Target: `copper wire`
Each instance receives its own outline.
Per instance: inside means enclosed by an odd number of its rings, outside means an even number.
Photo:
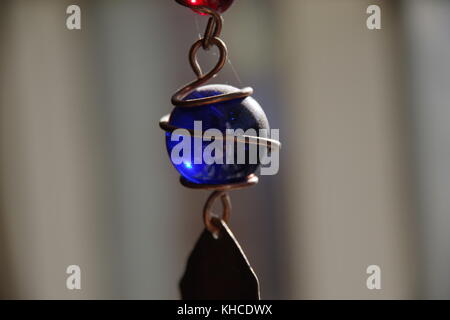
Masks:
[[[184,0],[175,0],[180,4],[189,8],[210,16],[203,38],[195,42],[192,46],[189,52],[189,62],[193,70],[197,77],[197,79],[178,90],[172,97],[171,101],[174,106],[183,107],[198,107],[225,102],[237,99],[243,99],[253,94],[253,89],[249,87],[239,90],[236,92],[209,97],[194,99],[186,99],[187,96],[199,87],[203,85],[216,76],[223,68],[228,60],[228,51],[225,43],[219,38],[222,31],[223,19],[219,13],[212,9],[204,6],[189,6]],[[217,219],[228,222],[231,211],[231,201],[227,191],[240,189],[257,184],[259,179],[256,175],[252,174],[239,183],[218,185],[197,184],[189,181],[185,178],[181,176],[180,181],[183,186],[194,189],[209,190],[213,190],[205,205],[203,212],[203,218],[206,228],[217,238],[220,231],[220,223],[217,223]],[[210,72],[204,74],[198,61],[197,56],[199,49],[209,50],[213,46],[217,47],[219,51],[219,60]],[[275,140],[257,137],[247,136],[233,136],[236,142],[266,146],[270,148],[280,148],[280,142]],[[183,129],[191,136],[197,137],[198,133],[191,130],[176,127],[169,123],[170,115],[166,115],[161,119],[159,124],[161,128],[167,132],[173,132],[178,129]],[[212,212],[212,206],[220,197],[223,207],[223,212],[221,217],[216,217]]]
[[[204,207],[203,214],[203,218],[205,226],[213,235],[216,239],[219,237],[221,228],[220,220],[222,220],[227,223],[228,223],[231,213],[231,201],[228,193],[221,191],[214,191],[210,196],[206,202]],[[217,216],[212,213],[212,208],[216,200],[220,199],[222,203],[223,209],[222,216]]]

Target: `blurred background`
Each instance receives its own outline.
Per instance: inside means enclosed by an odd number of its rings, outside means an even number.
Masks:
[[[280,173],[276,176],[264,176],[257,187],[232,193],[233,209],[231,225],[260,279],[263,299],[450,299],[450,125],[450,37],[450,1],[440,0],[238,0],[226,14],[223,38],[230,49],[230,61],[216,82],[253,87],[274,128],[279,128],[283,144]],[[186,260],[203,227],[200,214],[208,192],[183,189],[165,151],[164,135],[157,125],[161,116],[171,111],[170,96],[177,88],[194,78],[187,61],[188,49],[204,30],[207,20],[170,0],[72,0],[2,0],[0,6],[0,298],[43,299],[179,299],[178,282],[184,270]],[[66,27],[66,9],[72,3],[82,7],[82,31],[69,31]],[[82,290],[66,290],[66,267],[73,264],[81,266]],[[366,289],[366,267],[379,264],[382,272],[382,290]],[[366,8],[373,3],[382,8],[382,30],[368,30]],[[215,52],[200,55],[206,67],[215,61]]]

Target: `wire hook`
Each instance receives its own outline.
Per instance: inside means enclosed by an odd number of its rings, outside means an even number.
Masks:
[[[220,220],[225,221],[223,222],[228,223],[231,213],[231,201],[229,196],[227,192],[221,191],[214,191],[210,196],[207,201],[204,207],[203,216],[204,223],[207,230],[210,231],[214,238],[218,239],[221,229],[220,225]],[[212,207],[215,201],[220,198],[223,208],[223,212],[221,218],[214,215],[212,211]]]

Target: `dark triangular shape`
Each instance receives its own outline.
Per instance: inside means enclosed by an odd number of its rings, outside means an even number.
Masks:
[[[184,300],[259,300],[259,284],[256,276],[240,246],[226,223],[222,221],[220,235],[217,241],[209,231],[205,230],[202,234],[191,254],[188,261],[185,273],[180,283],[181,294]]]

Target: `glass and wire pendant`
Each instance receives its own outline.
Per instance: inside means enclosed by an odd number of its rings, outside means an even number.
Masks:
[[[228,57],[227,47],[220,38],[223,22],[221,14],[233,5],[233,0],[175,0],[180,4],[189,8],[202,15],[210,17],[203,38],[194,43],[189,53],[190,64],[197,78],[176,92],[172,97],[173,111],[160,120],[160,126],[166,133],[166,147],[173,165],[181,176],[180,182],[188,188],[213,191],[204,206],[203,217],[205,229],[191,254],[183,277],[180,284],[182,298],[188,300],[223,299],[227,300],[260,299],[260,294],[258,280],[245,255],[228,225],[231,209],[231,202],[228,192],[254,185],[258,182],[257,172],[263,158],[269,152],[277,152],[280,146],[280,142],[268,138],[269,122],[263,110],[256,100],[251,97],[253,89],[249,88],[239,89],[229,85],[219,84],[206,85],[226,64]],[[200,49],[208,50],[214,47],[219,50],[219,60],[209,73],[203,73],[196,55]],[[222,215],[215,215],[212,211],[213,204],[220,200],[223,207]]]

